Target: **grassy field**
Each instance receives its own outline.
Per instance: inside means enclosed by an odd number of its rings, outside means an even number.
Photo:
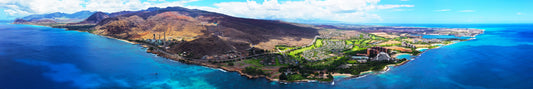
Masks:
[[[337,60],[338,60],[342,57],[333,57],[335,58],[326,59],[325,61],[321,62],[316,62],[311,64],[310,66],[328,66]]]
[[[345,41],[347,45],[353,45],[354,43],[354,41],[347,40]]]
[[[358,46],[354,46],[351,50],[351,51],[355,51],[360,50],[360,47]]]
[[[313,49],[313,47],[311,46],[307,47],[306,47],[299,49],[289,52],[289,55],[296,55],[303,52],[303,51]]]
[[[304,51],[309,50],[320,47],[323,45],[323,39],[317,39],[313,45],[299,49],[297,49],[293,51],[289,52],[289,54],[287,55],[294,57],[299,57],[298,53],[299,54],[302,53]]]
[[[250,59],[248,60],[243,60],[244,63],[250,64],[254,65],[258,67],[262,67],[265,66],[260,63],[261,59]]]
[[[321,47],[323,44],[323,39],[317,39],[314,44],[313,46],[316,48]]]
[[[358,63],[357,62],[357,60],[348,60],[347,63],[352,64]]]

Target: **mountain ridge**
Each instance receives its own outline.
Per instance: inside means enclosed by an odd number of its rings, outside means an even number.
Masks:
[[[148,10],[143,10],[107,18],[96,24],[94,33],[102,35],[110,36],[122,39],[147,41],[152,40],[165,40],[165,42],[171,41],[172,45],[165,45],[170,48],[167,51],[174,53],[189,53],[188,56],[195,58],[210,57],[214,57],[222,55],[228,55],[227,51],[236,53],[234,54],[249,55],[247,49],[254,48],[258,48],[266,50],[273,50],[276,45],[303,46],[311,42],[318,33],[318,29],[297,26],[286,22],[278,21],[253,19],[234,17],[223,14],[195,9],[189,9],[181,7],[168,7],[150,11]]]
[[[58,22],[64,22],[68,23],[73,22],[77,22],[85,19],[94,13],[96,12],[90,11],[80,11],[71,14],[59,12],[57,12],[46,14],[41,14],[31,15],[20,18],[18,19],[24,19],[22,20],[31,21],[46,20],[52,20]]]
[[[83,20],[78,22],[65,24],[46,19],[42,20],[36,20],[30,21],[22,19],[18,19],[13,23],[18,24],[31,24],[52,25],[52,27],[65,28],[73,30],[76,29],[89,32],[100,35],[108,36],[121,39],[130,40],[152,44],[164,48],[168,52],[181,55],[189,58],[200,59],[230,59],[229,55],[244,57],[252,54],[250,49],[259,50],[269,50],[274,51],[276,45],[297,46],[303,46],[307,45],[313,41],[315,36],[319,34],[318,29],[302,26],[292,23],[275,20],[266,20],[245,18],[235,17],[223,14],[195,9],[191,9],[180,7],[169,7],[163,8],[154,7],[136,11],[124,11],[109,13],[99,12],[95,12]],[[224,57],[220,56],[227,55]]]

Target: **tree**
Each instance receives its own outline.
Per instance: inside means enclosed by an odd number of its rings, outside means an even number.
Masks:
[[[234,64],[235,63],[231,62],[227,64],[230,66],[233,66]]]
[[[252,75],[261,75],[265,73],[262,71],[262,70],[255,67],[244,67],[246,68],[242,71],[245,73]]]
[[[330,79],[333,79],[333,76],[330,74],[329,74],[326,76]]]
[[[281,75],[279,77],[280,80],[287,80],[288,79],[286,74],[285,73],[281,73]]]

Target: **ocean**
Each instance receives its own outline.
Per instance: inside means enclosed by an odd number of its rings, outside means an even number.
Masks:
[[[255,79],[249,79],[234,72],[227,72],[200,66],[181,63],[153,55],[145,52],[145,48],[125,42],[96,35],[85,32],[69,31],[61,29],[40,26],[5,24],[0,24],[0,89],[62,89],[85,88],[142,88],[167,89],[171,88],[178,89],[262,89],[283,88],[306,89],[320,89],[329,88],[342,89],[365,88],[377,89],[390,88],[396,89],[415,88],[431,89],[452,88],[482,89],[489,88],[516,88],[521,89],[533,88],[533,54],[533,24],[476,24],[472,25],[464,24],[386,24],[392,26],[442,27],[449,28],[475,28],[486,29],[485,34],[479,35],[473,40],[445,46],[427,51],[404,65],[393,68],[389,71],[381,74],[372,74],[361,78],[336,80],[332,83],[292,83],[286,84],[269,81],[263,78]]]

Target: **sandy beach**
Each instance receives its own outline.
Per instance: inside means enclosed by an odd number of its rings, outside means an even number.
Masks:
[[[355,75],[349,74],[337,73],[333,73],[332,76],[343,76],[350,77]]]
[[[409,53],[399,53],[397,54],[392,55],[393,58],[395,58],[400,55],[404,55]]]

